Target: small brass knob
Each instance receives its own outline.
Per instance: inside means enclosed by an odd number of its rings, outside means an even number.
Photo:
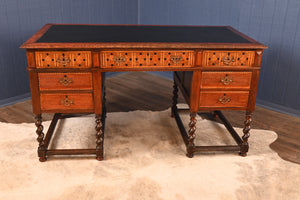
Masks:
[[[225,93],[224,96],[220,96],[218,99],[218,102],[224,104],[225,104],[231,101],[231,97],[229,96],[227,97]]]
[[[65,86],[67,86],[74,81],[70,78],[68,78],[65,74],[64,78],[60,78],[59,80],[59,84],[60,83]]]
[[[61,58],[63,59],[58,58],[56,61],[57,62],[65,67],[69,62],[71,62],[70,58]]]
[[[227,57],[223,57],[221,61],[226,65],[228,65],[234,62],[235,62],[235,58],[233,57],[230,58],[229,56]]]
[[[182,56],[177,56],[176,54],[175,56],[171,56],[170,58],[170,62],[171,61],[175,64],[176,64],[180,63],[183,59]]]
[[[65,99],[61,99],[61,103],[66,106],[69,107],[72,103],[73,105],[73,99],[72,98],[68,98],[68,97],[67,95]]]
[[[125,62],[126,61],[126,57],[124,56],[114,56],[113,60],[118,64],[120,65],[121,64]]]
[[[228,85],[233,82],[233,78],[228,76],[227,73],[224,78],[222,76],[220,80],[224,85]]]

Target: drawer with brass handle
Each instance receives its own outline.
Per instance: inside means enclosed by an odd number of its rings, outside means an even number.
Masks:
[[[170,67],[178,66],[185,67],[190,67],[194,66],[194,51],[189,51],[185,50],[181,51],[177,51],[173,50],[169,51],[164,51],[160,50],[158,51],[104,51],[100,52],[101,66],[103,68],[127,68],[148,67],[146,66]]]
[[[61,94],[57,93],[54,94],[50,93],[43,93],[40,95],[41,103],[41,108],[43,111],[62,110],[74,109],[77,110],[85,110],[89,109],[89,110],[93,109],[93,97],[92,93],[65,93]]]
[[[92,65],[91,56],[91,52],[89,51],[36,51],[35,53],[36,65],[37,68],[90,68]]]
[[[225,92],[219,91],[211,91],[213,92],[208,91],[204,91],[200,93],[200,102],[199,107],[202,108],[209,107],[214,109],[218,108],[222,108],[226,107],[231,108],[240,108],[242,109],[247,107],[248,102],[249,92],[247,91],[236,91],[238,92],[232,91]]]
[[[250,67],[248,66],[253,66],[254,62],[255,52],[253,51],[204,51],[203,54],[203,66],[207,67],[232,66],[237,66],[241,67],[245,66]]]
[[[40,73],[38,74],[39,80],[39,87],[41,91],[50,90],[91,90],[92,88],[92,74],[90,73]]]
[[[232,88],[239,89],[243,89],[247,90],[250,89],[251,82],[252,72],[234,72],[230,71],[222,72],[218,72],[208,71],[210,72],[205,71],[207,72],[202,72],[201,81],[201,88],[206,89],[214,89],[212,88],[221,89],[219,88],[226,89],[234,89]]]

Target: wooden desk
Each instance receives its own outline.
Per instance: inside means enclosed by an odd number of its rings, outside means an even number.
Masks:
[[[248,149],[248,140],[252,114],[254,110],[262,53],[266,46],[259,43],[230,27],[196,26],[153,26],[131,25],[81,25],[59,24],[47,24],[20,47],[27,49],[28,68],[32,98],[33,111],[36,116],[36,120],[39,161],[46,161],[48,155],[95,154],[98,161],[103,159],[103,151],[104,129],[106,113],[105,104],[105,72],[126,71],[174,71],[174,84],[172,114],[175,118],[187,148],[187,156],[192,157],[196,151],[239,151],[242,156],[246,156]],[[62,113],[95,113],[96,119],[96,140],[95,149],[49,149],[48,147],[57,122],[62,117]],[[200,111],[211,111],[222,120],[237,144],[232,146],[195,146],[194,142],[196,126],[196,114]],[[225,109],[246,110],[246,116],[244,134],[241,139],[220,111]],[[189,105],[190,120],[188,133],[183,127],[177,108],[178,86]],[[42,113],[55,113],[46,135],[43,131],[42,120]]]

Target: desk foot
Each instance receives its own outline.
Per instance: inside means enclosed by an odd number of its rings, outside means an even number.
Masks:
[[[40,157],[39,160],[40,162],[44,162],[48,160],[47,159],[46,157]]]
[[[103,135],[104,137],[103,130],[103,125],[101,117],[101,115],[96,115],[96,128],[95,126],[96,132],[96,159],[100,161],[101,160],[103,160]]]
[[[98,156],[97,155],[96,160],[100,161],[104,160],[103,156]]]
[[[247,153],[245,153],[239,152],[239,155],[243,157],[246,157],[247,155]]]
[[[187,152],[186,156],[189,158],[193,158],[194,156],[194,152],[193,148],[194,150],[193,146],[191,149],[187,148]]]

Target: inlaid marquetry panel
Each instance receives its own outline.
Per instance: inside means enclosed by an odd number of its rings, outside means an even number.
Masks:
[[[48,51],[50,52],[44,51],[39,51],[35,52],[36,63],[36,67],[39,68],[87,68],[91,67],[92,64],[91,59],[91,52],[89,51]]]
[[[131,68],[152,66],[167,67],[172,67],[176,66],[185,67],[190,67],[194,66],[194,51],[103,51],[100,53],[101,63],[101,68]]]
[[[203,56],[203,66],[252,66],[254,62],[255,51],[204,51]]]

